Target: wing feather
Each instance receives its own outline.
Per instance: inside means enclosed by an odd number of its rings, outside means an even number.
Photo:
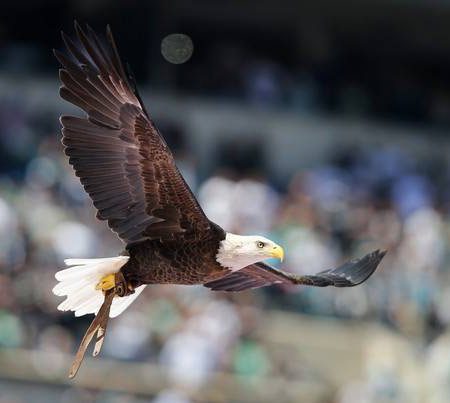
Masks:
[[[59,75],[62,84],[60,94],[62,98],[84,110],[86,117],[61,116],[63,142],[69,161],[98,211],[97,217],[108,222],[109,227],[127,244],[148,239],[172,239],[187,233],[196,234],[197,239],[208,236],[211,222],[207,218],[177,168],[169,149],[148,115],[135,88],[131,86],[132,79],[125,74],[110,28],[106,30],[107,45],[105,47],[90,26],[85,31],[75,22],[76,42],[62,32],[62,38],[68,54],[55,50],[55,56],[62,66]]]
[[[313,275],[298,276],[275,268],[262,262],[251,265],[227,275],[219,279],[203,284],[207,287],[219,291],[241,291],[247,289],[263,287],[279,283],[285,284],[306,285],[320,287],[332,286],[337,287],[350,287],[358,285],[367,280],[374,272],[387,252],[378,250],[364,256],[363,258],[350,260],[337,268],[323,271]]]

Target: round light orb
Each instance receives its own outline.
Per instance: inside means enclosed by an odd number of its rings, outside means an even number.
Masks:
[[[181,64],[187,62],[193,54],[194,47],[191,38],[187,35],[178,33],[174,33],[167,36],[162,40],[161,45],[161,53],[165,59],[169,62],[173,64]]]

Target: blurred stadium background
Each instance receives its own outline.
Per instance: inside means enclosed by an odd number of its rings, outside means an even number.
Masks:
[[[113,1],[103,0],[53,1],[5,2],[0,13],[0,402],[126,402],[185,403],[196,402],[445,403],[450,400],[450,255],[449,170],[450,88],[450,6],[447,1],[286,1]],[[351,289],[270,288],[231,296],[211,292],[201,287],[153,286],[126,313],[113,321],[101,356],[87,361],[76,379],[69,382],[66,375],[74,351],[90,320],[55,311],[60,300],[51,293],[54,273],[65,257],[113,256],[121,245],[95,216],[94,210],[63,156],[58,121],[60,113],[80,113],[58,98],[57,65],[50,48],[61,48],[59,29],[71,32],[74,17],[101,31],[110,22],[123,58],[132,65],[149,111],[174,150],[180,167],[211,218],[230,231],[266,234],[287,248],[286,268],[294,272],[314,272],[379,247],[390,250],[377,273],[365,285]],[[160,54],[161,39],[173,32],[187,33],[194,41],[194,55],[186,64],[172,66]]]

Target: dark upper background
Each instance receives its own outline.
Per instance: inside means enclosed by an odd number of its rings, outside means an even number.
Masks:
[[[112,26],[118,41],[140,82],[156,88],[244,99],[246,95],[245,72],[259,61],[269,64],[280,84],[280,93],[275,101],[284,106],[295,105],[296,90],[306,85],[315,95],[310,105],[322,111],[333,113],[357,113],[370,117],[448,127],[450,47],[450,7],[443,2],[342,1],[338,3],[325,0],[310,2],[284,1],[196,1],[46,1],[8,2],[1,7],[1,69],[7,73],[55,75],[55,62],[50,52],[51,47],[60,47],[59,30],[71,31],[74,17],[101,31],[108,22]],[[171,32],[183,32],[191,36],[195,45],[195,56],[181,69],[170,65],[160,57],[160,39]]]

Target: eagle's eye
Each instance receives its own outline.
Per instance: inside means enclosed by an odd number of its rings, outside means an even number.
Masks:
[[[259,248],[263,248],[265,245],[265,243],[261,241],[258,241],[257,243],[257,247]]]

